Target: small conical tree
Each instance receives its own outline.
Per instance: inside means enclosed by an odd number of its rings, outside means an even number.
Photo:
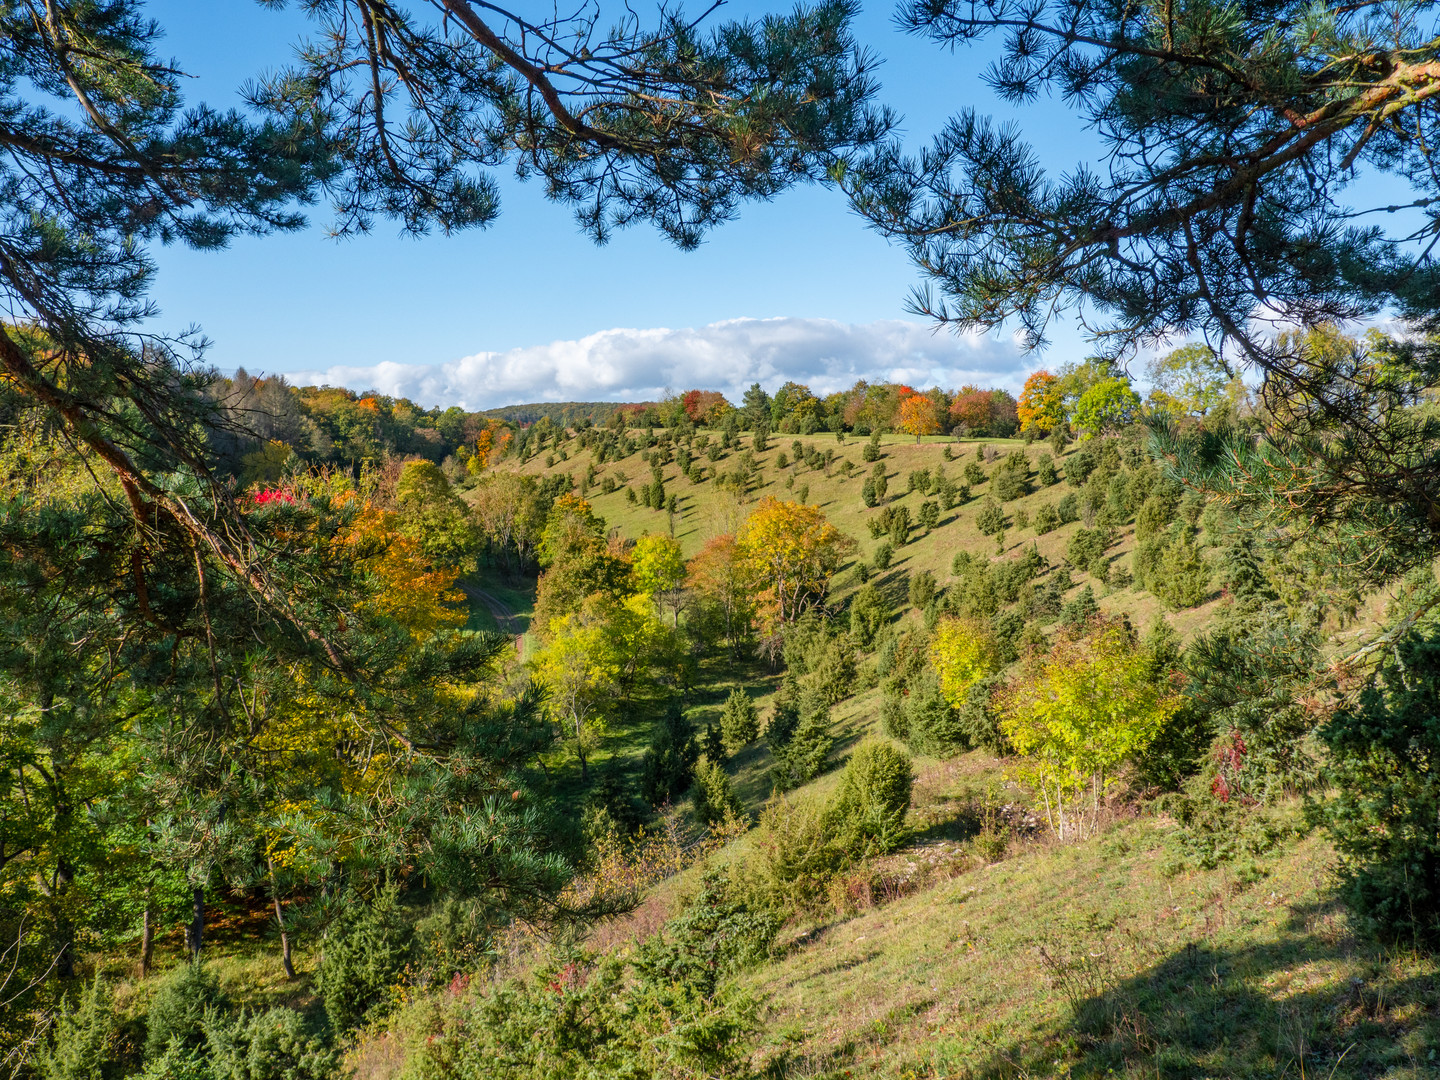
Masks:
[[[830,707],[821,697],[808,690],[802,694],[799,711],[799,721],[788,741],[779,747],[771,746],[774,763],[771,775],[778,790],[789,790],[806,783],[821,773],[834,742],[829,723]]]
[[[729,695],[721,719],[721,730],[725,752],[732,755],[759,737],[758,712],[753,701],[745,690],[737,688]]]

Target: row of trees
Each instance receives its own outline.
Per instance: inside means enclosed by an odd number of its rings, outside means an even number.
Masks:
[[[424,410],[408,400],[329,387],[290,387],[282,377],[254,378],[241,369],[232,379],[214,378],[207,387],[217,411],[208,425],[210,441],[222,464],[244,482],[275,483],[290,465],[340,465],[354,470],[416,455],[447,466],[452,477],[478,475],[507,457],[557,456],[568,441],[600,425],[612,430],[610,453],[623,457],[634,448],[618,446],[618,438],[633,427],[812,434],[821,431],[869,435],[878,431],[923,435],[950,433],[976,437],[1045,436],[1058,429],[1091,435],[1117,431],[1141,418],[1142,404],[1123,369],[1098,359],[1064,367],[1058,375],[1042,370],[1031,375],[1018,402],[1007,391],[965,387],[951,393],[937,387],[921,392],[900,384],[858,382],[851,389],[819,398],[803,385],[788,381],[772,396],[754,384],[738,409],[716,391],[692,390],[657,403],[516,412],[474,413],[455,407]],[[1153,360],[1148,410],[1178,417],[1234,417],[1248,407],[1250,394],[1207,347],[1192,344]]]

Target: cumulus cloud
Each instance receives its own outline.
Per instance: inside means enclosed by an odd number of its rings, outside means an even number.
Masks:
[[[935,332],[927,325],[898,319],[857,325],[809,318],[739,319],[688,329],[610,329],[579,339],[472,355],[448,363],[420,365],[394,363],[286,373],[292,383],[340,386],[409,398],[424,406],[458,405],[471,411],[536,401],[646,400],[659,398],[666,390],[717,389],[737,403],[750,383],[758,382],[771,391],[787,380],[804,383],[821,395],[848,387],[858,379],[904,382],[920,388],[938,385],[951,389],[969,383],[1018,391],[1028,371],[1039,365],[1009,339]]]

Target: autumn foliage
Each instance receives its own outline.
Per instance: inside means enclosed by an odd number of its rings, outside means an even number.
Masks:
[[[1043,369],[1031,374],[1026,381],[1017,405],[1017,416],[1022,432],[1041,434],[1050,431],[1059,426],[1064,421],[1064,410],[1060,382],[1056,376]]]
[[[901,431],[916,436],[935,434],[941,431],[940,411],[935,402],[927,395],[913,392],[901,399],[897,413],[897,423]]]
[[[831,578],[856,547],[855,542],[840,532],[817,507],[765,497],[744,522],[737,537],[737,556],[755,585],[760,608],[771,623],[790,623],[824,596]]]
[[[696,425],[710,425],[718,422],[725,412],[733,408],[722,393],[714,391],[694,389],[687,392],[681,396],[681,405],[687,417]]]
[[[1060,840],[1081,839],[1096,827],[1104,793],[1114,783],[1120,766],[1148,747],[1181,704],[1178,695],[1154,679],[1149,660],[1127,624],[1097,621],[1082,634],[1060,638],[1047,655],[1032,660],[1001,696],[1002,729],[1024,762],[1020,776],[1040,794],[1049,825]]]

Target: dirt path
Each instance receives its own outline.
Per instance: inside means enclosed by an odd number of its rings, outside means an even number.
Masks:
[[[495,620],[500,630],[515,637],[518,649],[524,632],[520,620],[503,601],[475,585],[461,581],[460,587],[467,597],[482,604]]]

